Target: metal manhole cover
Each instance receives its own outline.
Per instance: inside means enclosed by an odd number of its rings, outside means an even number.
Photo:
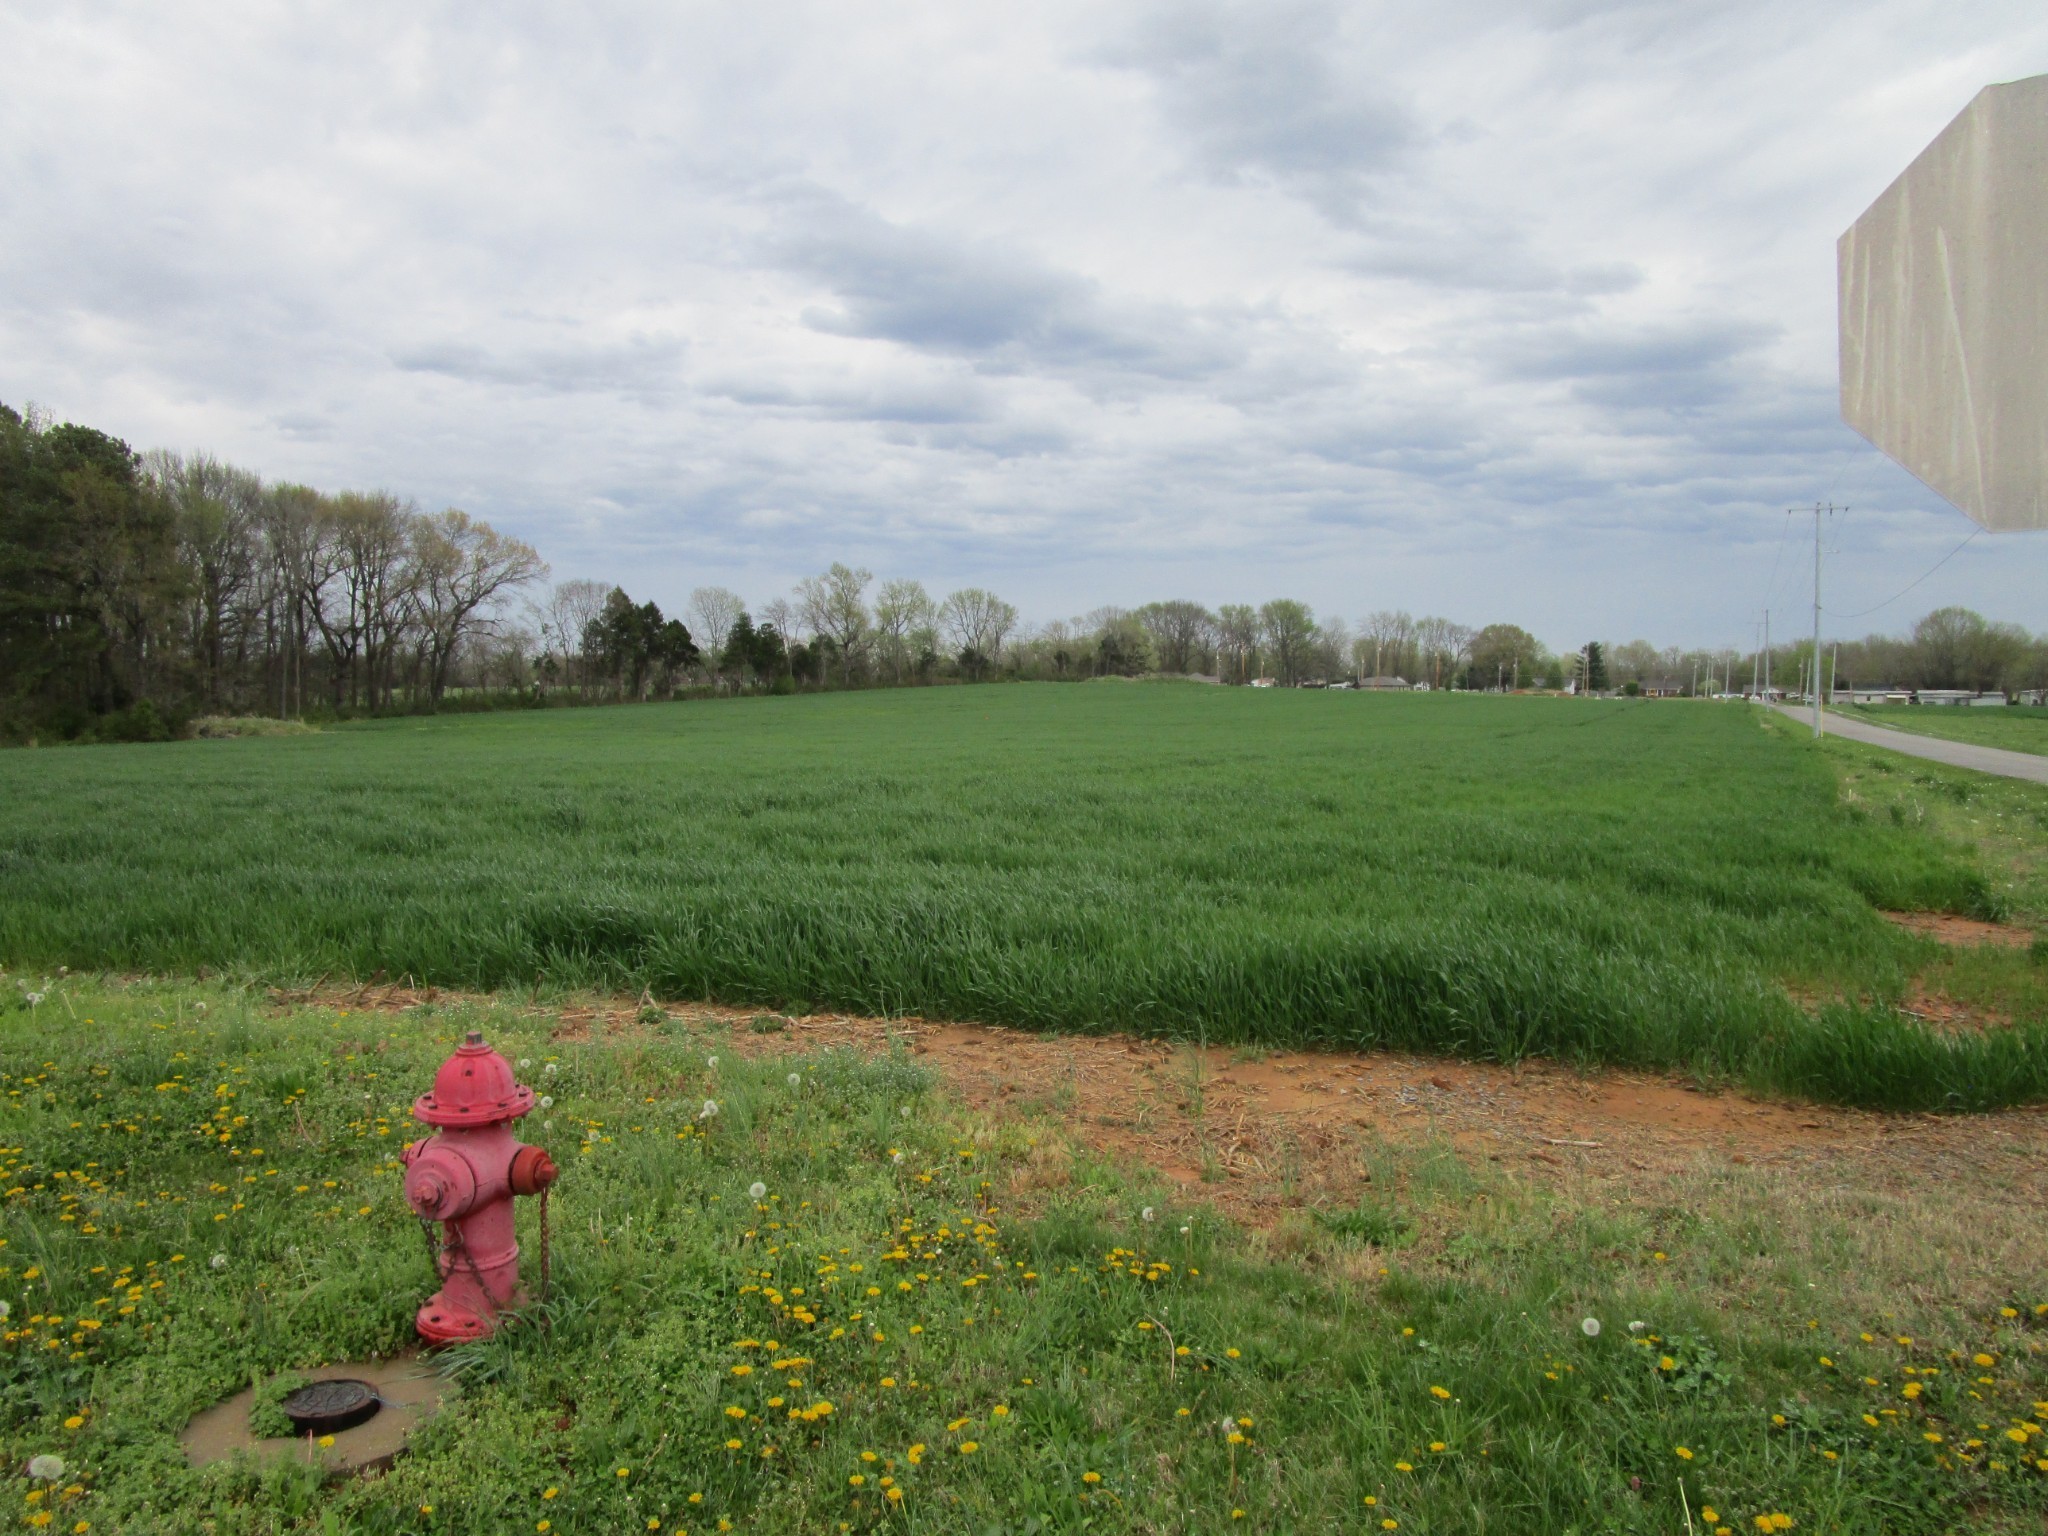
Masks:
[[[288,1395],[280,1406],[300,1434],[327,1434],[350,1428],[366,1421],[378,1412],[381,1402],[378,1392],[369,1382],[344,1378],[315,1382]]]

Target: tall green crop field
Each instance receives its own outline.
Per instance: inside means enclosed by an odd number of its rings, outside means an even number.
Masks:
[[[1936,1037],[1890,1008],[1925,945],[1881,920],[1877,906],[1992,913],[1983,879],[1951,848],[1840,803],[1827,761],[1730,705],[1357,694],[1101,684],[957,688],[384,722],[305,736],[5,753],[0,759],[0,964],[186,972],[202,966],[274,978],[387,975],[454,987],[591,986],[755,1004],[960,1017],[1047,1029],[1134,1029],[1226,1041],[1401,1047],[1508,1060],[1528,1054],[1698,1071],[1844,1102],[1972,1108],[2048,1094],[2048,1041],[2037,1021],[1967,1040]],[[1785,985],[1856,999],[1807,1011]]]

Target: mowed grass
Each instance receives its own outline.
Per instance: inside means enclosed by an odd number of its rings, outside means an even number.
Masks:
[[[2048,707],[2031,706],[1977,707],[1892,705],[1844,707],[1830,711],[1882,726],[1930,736],[2039,755],[2048,755]]]
[[[1692,1071],[1845,1102],[1927,1108],[1982,1108],[2048,1093],[2042,1021],[1964,1040],[1938,1037],[1890,1008],[1926,949],[1877,917],[1877,906],[1995,915],[1999,902],[1963,849],[1841,802],[1830,763],[1735,705],[1230,690],[1189,686],[1039,686],[965,688],[405,721],[290,737],[0,755],[0,959],[185,974],[201,966],[270,978],[383,975],[472,988],[577,986],[775,1006],[966,1018],[1054,1030],[1130,1029],[1220,1041],[1403,1047],[1509,1061],[1530,1054]],[[1783,984],[1853,999],[1807,1014],[1787,997]]]
[[[1056,1125],[964,1112],[901,1050],[745,1059],[721,1029],[661,1019],[613,1039],[560,1038],[551,1013],[501,1000],[390,1013],[266,1006],[254,991],[188,983],[105,984],[50,978],[37,1004],[0,996],[0,1458],[61,1458],[49,1479],[13,1478],[0,1521],[44,1531],[402,1536],[895,1532],[1638,1532],[1786,1530],[1853,1533],[2037,1529],[2048,1491],[2039,1277],[1951,1314],[1882,1263],[1807,1263],[1779,1230],[1801,1211],[1723,1167],[1689,1203],[1546,1204],[1444,1148],[1382,1151],[1368,1203],[1308,1228],[1283,1252],[1061,1144]],[[176,1436],[189,1415],[270,1374],[404,1348],[433,1272],[399,1188],[412,1099],[467,1028],[479,1028],[550,1101],[519,1128],[564,1165],[552,1198],[553,1292],[492,1341],[439,1356],[460,1390],[384,1477],[328,1481],[317,1464],[187,1466]],[[1459,1236],[1433,1259],[1401,1245],[1407,1219],[1454,1222]],[[1901,1314],[1842,1305],[1847,1278],[1898,1295]],[[520,1202],[527,1284],[539,1288],[535,1202]]]

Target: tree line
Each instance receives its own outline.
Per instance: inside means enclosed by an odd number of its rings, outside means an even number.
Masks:
[[[391,708],[400,698],[428,709],[441,703],[458,676],[490,668],[504,596],[547,574],[535,550],[456,509],[427,513],[386,491],[326,494],[299,484],[273,483],[204,454],[138,453],[110,434],[0,407],[0,734],[155,738],[192,713],[296,715]],[[505,675],[515,682],[525,658],[512,658]]]
[[[677,695],[967,682],[1180,676],[1237,684],[1741,693],[1766,665],[1758,652],[1658,648],[1643,640],[1555,653],[1515,624],[1468,627],[1443,617],[1379,609],[1353,623],[1291,599],[1211,607],[1189,600],[1160,601],[1026,627],[1012,604],[977,586],[935,596],[913,578],[886,579],[841,562],[754,607],[726,587],[699,587],[676,615],[615,585],[579,579],[546,586],[548,568],[535,549],[454,508],[430,513],[387,491],[323,491],[265,479],[205,454],[139,453],[108,433],[0,406],[0,737],[147,739],[173,734],[193,715],[330,716],[477,705],[644,699]],[[1906,637],[1871,636],[1824,650],[1830,677],[1842,685],[2015,690],[2048,686],[2048,639],[1949,607],[1924,617]],[[1780,687],[1807,674],[1811,641],[1772,649],[1768,665]]]

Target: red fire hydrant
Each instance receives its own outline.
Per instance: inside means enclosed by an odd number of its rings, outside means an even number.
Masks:
[[[434,1345],[485,1337],[494,1331],[497,1311],[524,1303],[519,1284],[513,1196],[542,1194],[559,1174],[545,1150],[518,1142],[510,1123],[534,1109],[534,1090],[516,1083],[511,1065],[474,1031],[438,1071],[432,1091],[415,1100],[415,1118],[440,1130],[403,1149],[405,1198],[423,1223],[444,1222],[444,1238],[434,1247],[442,1288],[419,1309],[415,1322],[420,1336]]]

